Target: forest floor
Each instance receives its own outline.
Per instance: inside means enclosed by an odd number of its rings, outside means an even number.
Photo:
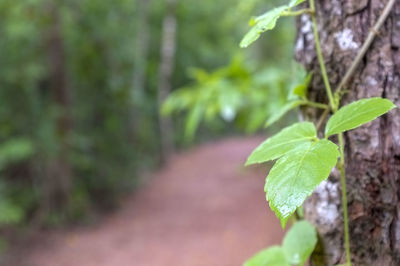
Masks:
[[[174,156],[164,168],[154,173],[146,184],[132,195],[126,198],[119,210],[103,219],[94,226],[60,230],[43,233],[19,253],[14,253],[6,265],[19,266],[164,266],[170,265],[179,266],[231,266],[240,265],[248,258],[261,249],[271,245],[280,243],[283,233],[278,220],[268,208],[263,190],[266,166],[247,169],[243,167],[246,157],[262,140],[258,138],[243,139],[234,138],[225,140],[209,143]]]

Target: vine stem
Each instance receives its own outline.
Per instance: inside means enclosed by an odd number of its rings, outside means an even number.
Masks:
[[[317,123],[316,128],[316,130],[318,133],[323,123],[328,115],[330,111],[330,108],[327,108],[327,110],[326,108],[320,117]]]
[[[306,100],[305,102],[304,100],[304,105],[306,105],[312,107],[321,109],[325,109],[325,110],[329,109],[329,106],[325,104],[320,103]]]
[[[349,81],[352,76],[365,55],[379,31],[383,24],[387,18],[396,1],[397,0],[389,0],[375,25],[372,27],[367,38],[363,44],[363,45],[353,62],[352,64],[339,84],[335,91],[336,91],[337,95]]]
[[[344,87],[349,81],[368,50],[383,24],[389,15],[396,1],[397,0],[389,0],[378,20],[371,29],[359,52],[336,89],[334,94],[340,97],[340,93]],[[328,97],[330,106],[324,111],[317,124],[317,131],[319,130],[329,113],[330,108],[335,114],[339,106],[339,100],[335,101],[329,81],[322,53],[316,19],[315,10],[315,4],[314,0],[309,0],[311,12],[306,12],[311,14],[312,23],[316,50],[321,72]],[[347,198],[346,178],[345,167],[345,162],[343,134],[338,134],[340,154],[340,161],[338,164],[338,168],[340,172],[341,180],[344,227],[345,249],[347,266],[351,266],[351,256],[350,249],[349,228]],[[300,14],[306,13],[305,11]]]
[[[340,161],[338,165],[341,177],[342,197],[343,216],[344,222],[344,227],[345,249],[347,266],[351,266],[350,242],[349,235],[348,215],[347,200],[347,193],[345,171],[344,145],[343,138],[343,134],[339,134],[339,139]],[[315,4],[314,0],[309,0],[310,7],[313,11],[311,14],[313,30],[316,50],[321,72],[325,86],[326,91],[329,99],[330,106],[333,112],[336,113],[339,103],[334,100],[334,99],[326,70],[325,64],[322,53],[316,19],[315,10]],[[324,113],[328,114],[329,110],[328,108]],[[319,128],[322,123],[319,122]]]
[[[309,9],[302,9],[294,11],[285,11],[280,15],[283,16],[298,16],[304,14],[309,14],[313,13],[313,11],[310,7]]]
[[[331,87],[330,85],[328,76],[326,70],[325,63],[323,57],[321,48],[319,35],[318,31],[316,18],[315,11],[315,5],[314,0],[309,0],[310,8],[313,12],[311,12],[312,24],[314,36],[316,50],[319,63],[321,70],[321,72],[325,86],[326,90],[329,100],[330,106],[333,111],[337,111],[337,104],[335,103]]]
[[[348,211],[347,202],[347,195],[345,167],[344,143],[343,139],[343,135],[341,132],[338,136],[339,142],[340,157],[340,161],[338,167],[338,168],[340,172],[341,179],[342,195],[343,217],[344,221],[344,231],[345,243],[346,261],[348,266],[351,266],[351,257],[350,248],[349,229]]]

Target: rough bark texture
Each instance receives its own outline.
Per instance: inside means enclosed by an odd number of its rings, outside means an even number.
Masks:
[[[350,236],[353,265],[400,265],[400,110],[396,109],[383,117],[358,129],[345,134],[347,179],[349,208]],[[318,26],[321,37],[322,48],[331,83],[334,87],[338,85],[368,34],[369,30],[377,20],[388,0],[320,0],[316,2]],[[400,107],[400,4],[398,0],[391,13],[346,89],[348,93],[343,96],[343,104],[362,98],[378,96],[389,98]],[[334,171],[328,181],[323,183],[305,204],[305,216],[317,226],[321,241],[312,259],[312,265],[333,265],[345,262],[344,255],[342,210],[340,196],[340,183],[338,174]],[[310,71],[315,73],[309,98],[327,103],[325,92],[316,57],[310,18],[307,14],[298,19],[298,38],[296,44],[296,57]],[[306,110],[305,114],[315,119],[319,115]]]

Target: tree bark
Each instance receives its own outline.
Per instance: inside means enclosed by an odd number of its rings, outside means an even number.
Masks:
[[[146,94],[145,90],[146,86],[146,70],[148,61],[149,43],[150,38],[149,15],[151,0],[136,0],[135,24],[134,57],[134,63],[131,93],[131,116],[130,129],[131,141],[134,146],[139,139],[140,141],[140,132],[143,131],[142,126],[143,120],[145,119],[143,112],[146,102]]]
[[[161,59],[159,71],[158,96],[159,107],[164,102],[171,90],[171,80],[174,68],[175,53],[176,47],[176,35],[177,27],[176,10],[177,0],[166,0],[166,11],[163,22],[161,52]],[[172,137],[172,122],[170,117],[159,117],[160,123],[159,123],[161,138],[161,159],[163,162],[174,149]]]
[[[56,156],[44,163],[43,182],[42,209],[39,215],[41,220],[51,211],[64,208],[68,202],[70,191],[72,174],[70,166],[68,162],[69,146],[69,139],[72,123],[70,111],[71,99],[67,81],[64,43],[63,41],[59,9],[56,3],[49,2],[48,7],[48,15],[51,22],[49,26],[48,34],[46,39],[50,72],[49,80],[54,103],[59,107],[60,113],[57,119],[56,134],[59,145]]]
[[[400,113],[400,109],[395,109],[388,114],[360,128],[345,134],[345,150],[346,162],[351,250],[353,265],[400,265]],[[316,13],[321,40],[323,53],[332,87],[337,86],[354,59],[372,27],[380,15],[388,0],[318,0],[316,4]],[[400,2],[397,1],[388,18],[346,88],[342,105],[358,99],[378,96],[390,99],[400,107]],[[334,170],[328,181],[324,182],[305,203],[305,215],[318,229],[320,242],[311,260],[311,265],[334,265],[345,262],[342,210],[340,195],[341,191],[339,175]],[[303,14],[298,20],[298,36],[295,48],[297,60],[304,64],[308,71],[314,71],[314,77],[309,93],[310,99],[327,103],[325,92],[316,56],[310,17]],[[319,113],[305,109],[304,114],[312,119],[317,120]]]

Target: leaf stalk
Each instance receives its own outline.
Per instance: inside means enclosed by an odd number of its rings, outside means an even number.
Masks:
[[[345,75],[339,84],[336,90],[335,90],[338,95],[346,84],[347,84],[370,47],[377,34],[390,13],[396,1],[397,0],[389,0],[375,25],[371,28],[368,36],[356,57],[347,71]]]
[[[319,102],[308,101],[308,100],[304,102],[304,105],[316,108],[323,109],[329,109],[329,106],[327,104],[317,103]]]
[[[298,16],[304,14],[312,14],[314,11],[310,8],[306,8],[308,9],[302,9],[294,11],[285,11],[280,15],[283,16]]]
[[[342,199],[343,216],[344,222],[344,234],[345,240],[344,238],[345,243],[346,261],[348,266],[351,266],[351,257],[350,248],[349,229],[348,210],[347,203],[348,203],[347,199],[347,195],[345,167],[344,143],[343,138],[343,134],[341,133],[338,135],[339,143],[340,161],[338,165],[339,172],[341,177]]]
[[[311,14],[312,24],[314,36],[316,50],[321,72],[329,101],[331,109],[335,111],[337,110],[337,104],[334,99],[332,91],[327,73],[324,60],[323,58],[319,35],[318,31],[316,18],[315,13],[315,4],[314,0],[309,0],[310,7],[313,11]]]

